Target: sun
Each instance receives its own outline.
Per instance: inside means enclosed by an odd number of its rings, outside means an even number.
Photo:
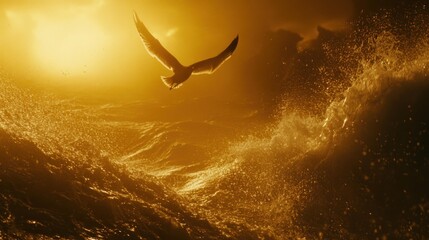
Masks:
[[[34,51],[38,62],[50,73],[57,74],[77,75],[93,70],[97,67],[97,63],[102,59],[103,52],[106,42],[106,36],[98,25],[90,17],[73,17],[66,19],[40,19],[34,31],[35,40],[34,43]]]

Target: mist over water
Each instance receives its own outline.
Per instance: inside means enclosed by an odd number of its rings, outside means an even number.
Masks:
[[[423,239],[428,236],[429,212],[429,151],[428,125],[429,121],[429,47],[427,26],[420,24],[412,39],[387,28],[359,29],[350,34],[363,35],[361,41],[323,42],[323,51],[342,61],[326,61],[319,66],[321,79],[311,79],[323,83],[330,93],[315,103],[318,111],[305,111],[298,103],[312,97],[285,95],[274,118],[261,118],[262,110],[250,102],[232,103],[209,99],[195,99],[173,104],[154,102],[139,102],[123,104],[95,103],[76,100],[64,100],[55,96],[42,96],[17,86],[3,74],[0,84],[0,158],[0,238],[11,239],[51,238],[150,239],[375,239]],[[329,69],[340,69],[339,79],[332,79]]]

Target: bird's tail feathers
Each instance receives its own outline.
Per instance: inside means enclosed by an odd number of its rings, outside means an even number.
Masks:
[[[173,76],[168,77],[166,76],[161,76],[161,78],[164,84],[168,87],[169,87],[170,90],[175,89],[181,86],[183,84],[178,84],[174,82],[173,77]]]
[[[167,87],[172,88],[173,84],[173,82],[172,77],[162,76],[161,77],[161,78],[163,82]]]

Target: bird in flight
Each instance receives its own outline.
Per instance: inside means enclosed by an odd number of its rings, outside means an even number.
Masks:
[[[175,73],[171,77],[160,76],[165,85],[171,89],[175,89],[181,86],[183,82],[187,80],[191,75],[210,74],[214,72],[227,60],[231,57],[238,44],[238,34],[226,49],[216,56],[211,58],[200,61],[188,66],[183,66],[171,53],[167,51],[155,37],[150,33],[146,27],[140,20],[136,13],[134,11],[134,19],[137,29],[146,49],[151,56],[155,58],[160,62],[168,69]]]

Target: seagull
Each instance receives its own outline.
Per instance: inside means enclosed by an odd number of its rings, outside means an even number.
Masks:
[[[167,51],[155,37],[150,33],[146,27],[140,20],[137,14],[134,11],[134,19],[137,29],[146,49],[151,56],[155,58],[168,69],[174,72],[174,75],[168,77],[164,76],[160,76],[165,85],[170,88],[170,90],[180,87],[191,75],[210,74],[214,72],[227,60],[231,57],[238,44],[239,36],[237,35],[227,48],[217,55],[217,56],[200,61],[188,66],[183,66],[171,53]]]

